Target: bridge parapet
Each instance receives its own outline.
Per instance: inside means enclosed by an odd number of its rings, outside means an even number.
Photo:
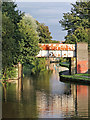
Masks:
[[[75,44],[55,44],[51,43],[53,44],[39,44],[39,45],[41,49],[38,55],[36,56],[39,57],[75,57]]]
[[[40,44],[39,45],[42,50],[62,50],[69,51],[67,50],[72,51],[76,50],[75,49],[75,44],[60,44],[56,43],[58,44],[53,43],[49,44],[42,44],[44,43]]]

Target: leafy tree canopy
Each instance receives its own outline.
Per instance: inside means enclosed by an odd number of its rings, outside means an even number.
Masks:
[[[67,30],[68,32],[68,33],[65,37],[65,43],[69,43],[82,42],[88,42],[89,38],[88,36],[90,24],[89,18],[90,16],[89,14],[90,10],[89,12],[90,6],[90,2],[76,2],[76,4],[72,4],[73,8],[71,8],[71,12],[65,13],[64,14],[63,19],[59,21],[64,28],[64,30]]]
[[[14,30],[14,25],[11,21],[9,17],[7,17],[4,13],[2,16],[2,49],[3,47],[2,52],[2,66],[4,71],[6,67],[7,68],[13,65],[13,63],[15,55],[15,39],[13,38]]]
[[[25,63],[30,64],[31,58],[31,57],[36,56],[39,50],[38,42],[39,40],[38,36],[33,26],[31,26],[31,21],[29,17],[23,17],[23,18],[20,22],[19,24],[18,22],[19,32],[20,38],[19,45],[20,47],[19,60],[21,63]]]
[[[20,13],[22,12],[17,9],[17,4],[16,4],[13,2],[3,2],[2,5],[2,14],[5,13],[6,13],[6,16],[10,17],[11,21],[15,24],[17,25],[17,23],[19,23],[22,18],[23,15],[24,17],[24,13]]]
[[[39,43],[50,43],[51,38],[52,40],[51,32],[49,32],[49,30],[48,26],[44,26],[46,25],[42,23],[40,23],[37,21],[36,20],[37,26],[38,24],[37,30],[39,37]]]
[[[8,29],[7,30],[14,25],[13,34],[11,35],[12,39],[12,42],[14,38],[14,45],[15,53],[13,53],[15,57],[14,58],[13,64],[17,64],[17,56],[19,56],[19,48],[20,50],[18,42],[19,40],[19,36],[18,31],[19,33],[18,29],[18,25],[17,25],[20,21],[24,15],[24,13],[20,13],[22,12],[17,9],[17,4],[16,4],[13,2],[2,2],[2,14],[9,18],[9,19],[11,23],[9,26],[7,22],[6,25],[7,27],[8,25]],[[2,20],[3,24],[5,21],[4,20],[6,19]],[[1,42],[4,42],[5,41],[3,36],[3,41]],[[4,45],[6,44],[3,44],[3,48],[1,49],[4,49]],[[9,43],[9,41],[10,43],[9,38],[7,42]],[[5,27],[4,23],[2,27]],[[7,65],[8,63],[10,61],[7,61]],[[8,33],[6,36],[9,35]],[[2,35],[4,34],[3,32]],[[8,54],[7,55],[8,57]]]

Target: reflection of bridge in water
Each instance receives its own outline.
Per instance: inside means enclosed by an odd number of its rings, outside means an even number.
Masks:
[[[37,102],[39,114],[40,119],[41,118],[56,118],[57,115],[57,118],[68,117],[73,117],[73,116],[75,117],[80,116],[80,118],[84,117],[88,118],[89,115],[90,117],[90,103],[89,105],[90,97],[89,99],[90,87],[88,86],[76,85],[67,86],[69,87],[64,91],[67,92],[62,95],[55,94],[54,94],[52,98],[52,96],[47,99],[47,95],[43,92],[38,91],[37,94]],[[43,99],[44,97],[44,101]]]
[[[59,73],[61,71],[68,70],[69,72],[69,69],[65,67],[62,67],[58,64],[60,63],[52,63],[48,65],[47,64],[47,69],[49,69],[53,71],[53,73]]]
[[[89,97],[90,91],[90,86],[77,85],[73,84],[69,84],[61,82],[58,80],[60,79],[57,71],[58,65],[59,64],[54,63],[49,65],[49,67],[53,69],[53,73],[45,72],[46,73],[42,72],[43,73],[39,76],[38,74],[38,77],[34,75],[35,76],[26,76],[23,80],[23,89],[19,89],[18,87],[20,83],[16,82],[17,83],[9,83],[8,89],[6,88],[4,89],[5,99],[5,100],[3,103],[3,117],[5,118],[12,117],[19,118],[17,117],[28,118],[38,117],[41,118],[53,118],[72,117],[86,117],[90,116],[90,95]],[[57,67],[56,70],[56,72],[54,71],[55,67]],[[12,115],[12,112],[14,110],[16,111],[14,111]],[[62,69],[60,66],[60,70]],[[8,110],[9,108],[10,106],[10,110]],[[55,64],[57,65],[54,65]]]

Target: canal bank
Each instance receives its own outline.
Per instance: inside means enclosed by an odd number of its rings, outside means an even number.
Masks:
[[[64,70],[66,71],[61,71],[59,72],[60,80],[60,81],[65,82],[69,82],[78,83],[81,84],[79,83],[84,84],[90,84],[90,74],[88,73],[84,73],[71,75],[70,74],[69,70]],[[59,64],[61,65],[60,66],[69,68],[69,63],[65,63],[67,62],[63,63],[63,62]]]
[[[76,83],[89,84],[90,86],[90,74],[79,74],[71,75],[65,74],[65,71],[61,73],[59,73],[60,77],[60,81],[65,82],[71,82]]]

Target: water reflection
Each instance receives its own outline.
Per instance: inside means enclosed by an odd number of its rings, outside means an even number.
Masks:
[[[0,82],[0,120],[2,117],[2,86]]]
[[[77,104],[78,115],[81,116],[88,116],[88,87],[86,86],[79,85],[81,86],[77,85],[77,100],[78,106]]]
[[[40,75],[28,76],[28,75],[24,77],[23,82],[23,86],[21,87],[18,85],[21,84],[17,81],[14,83],[9,83],[8,87],[3,88],[3,93],[4,91],[3,98],[3,105],[2,109],[3,114],[3,118],[46,118],[55,118],[74,117],[86,117],[90,116],[90,95],[89,97],[90,91],[90,86],[78,85],[74,84],[64,83],[59,81],[59,76],[58,71],[65,70],[66,68],[59,67],[58,64],[54,64],[56,63],[50,65],[49,68],[50,69],[53,71],[45,71],[39,74]]]

